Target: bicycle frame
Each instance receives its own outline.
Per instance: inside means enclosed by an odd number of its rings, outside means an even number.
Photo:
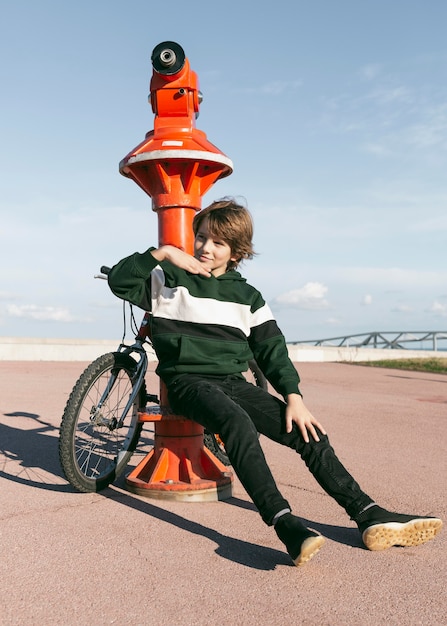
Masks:
[[[139,358],[135,375],[132,379],[134,386],[121,417],[117,424],[117,428],[122,427],[124,420],[124,416],[126,416],[139,392],[147,371],[148,362],[147,355],[144,349],[143,344],[139,339],[131,346],[127,346],[121,343],[117,351],[129,355],[133,353],[138,353],[140,358]],[[116,379],[116,375],[112,375],[110,388],[111,389]],[[107,397],[108,390],[106,390],[103,397]]]

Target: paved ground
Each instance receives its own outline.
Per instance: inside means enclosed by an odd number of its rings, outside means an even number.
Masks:
[[[58,428],[67,397],[84,363],[4,362],[0,364],[0,625],[192,625],[223,624],[249,626],[289,624],[314,625],[447,625],[447,533],[444,529],[435,540],[417,548],[394,548],[377,554],[363,549],[355,526],[314,481],[297,455],[263,439],[264,449],[282,491],[300,515],[329,539],[314,560],[300,568],[293,567],[272,529],[265,527],[236,479],[233,498],[225,502],[189,503],[150,500],[127,493],[123,480],[100,494],[78,494],[62,478],[57,454]],[[326,426],[336,451],[366,491],[386,507],[417,514],[433,514],[447,519],[447,377],[341,364],[299,364],[307,404]]]

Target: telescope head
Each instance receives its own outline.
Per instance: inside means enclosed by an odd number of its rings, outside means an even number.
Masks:
[[[190,69],[189,62],[182,47],[175,42],[166,41],[157,45],[152,52],[151,59],[153,67],[153,72],[150,84],[150,101],[153,111],[156,116],[155,126],[165,125],[160,118],[168,119],[171,127],[175,118],[181,119],[180,125],[185,124],[186,117],[191,128],[198,115],[202,96],[198,87],[198,79],[196,73]]]
[[[151,57],[153,69],[150,84],[150,103],[155,116],[153,130],[147,133],[145,139],[122,160],[119,167],[122,174],[137,183],[152,199],[154,210],[159,211],[160,221],[163,225],[159,231],[159,241],[165,243],[173,242],[172,231],[184,250],[192,250],[193,246],[192,231],[192,216],[200,209],[202,196],[218,179],[231,174],[233,167],[231,161],[210,142],[203,131],[196,128],[195,123],[202,98],[199,90],[197,74],[191,70],[188,58],[180,45],[170,40],[157,45],[153,50]],[[177,237],[180,231],[185,234]]]

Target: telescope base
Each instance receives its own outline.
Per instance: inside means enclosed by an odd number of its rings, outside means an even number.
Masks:
[[[166,448],[153,449],[126,478],[126,484],[129,491],[148,498],[195,502],[216,501],[228,499],[232,496],[232,488],[233,476],[210,451],[203,447],[199,450],[193,449],[188,451],[185,447],[181,452]]]

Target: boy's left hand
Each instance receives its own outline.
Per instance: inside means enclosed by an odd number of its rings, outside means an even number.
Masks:
[[[309,443],[309,433],[315,441],[320,441],[316,428],[317,427],[321,433],[325,435],[326,431],[319,421],[315,418],[305,405],[302,398],[299,394],[289,394],[286,398],[287,403],[285,416],[286,420],[286,432],[291,433],[294,422],[296,424],[305,442]]]

